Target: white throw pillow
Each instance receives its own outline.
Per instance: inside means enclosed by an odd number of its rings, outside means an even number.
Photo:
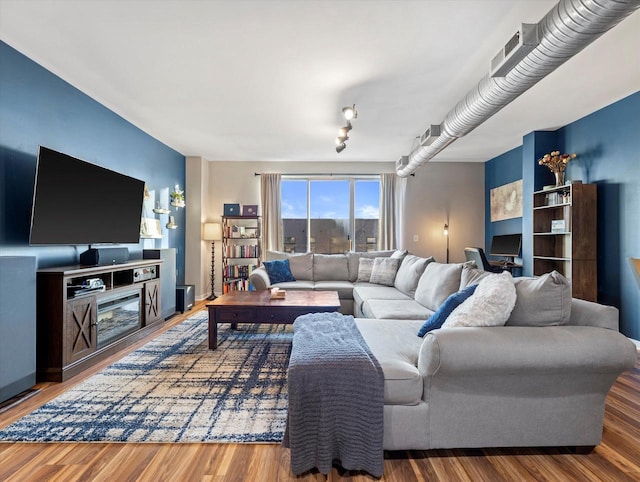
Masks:
[[[395,258],[391,257],[385,258],[375,258],[370,278],[370,283],[388,286],[393,286],[394,282],[401,260],[400,258]]]
[[[473,295],[466,300],[453,311],[442,326],[442,328],[469,326],[504,326],[514,308],[517,296],[513,278],[507,270],[499,274],[495,274],[482,279],[478,285]]]

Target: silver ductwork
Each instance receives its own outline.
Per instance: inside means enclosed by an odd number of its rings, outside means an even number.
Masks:
[[[509,70],[504,77],[491,77],[488,72],[446,115],[441,124],[440,135],[429,145],[416,147],[409,155],[407,164],[399,164],[396,174],[402,177],[409,176],[458,138],[462,137],[470,132],[531,87],[640,7],[640,0],[562,0],[545,15],[537,25],[539,44]]]

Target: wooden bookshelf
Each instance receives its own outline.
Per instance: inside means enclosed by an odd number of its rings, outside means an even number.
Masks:
[[[260,265],[261,253],[261,216],[222,216],[222,229],[223,293],[239,290],[244,291],[252,289],[249,282],[249,274]]]
[[[534,192],[533,231],[533,274],[539,275],[556,270],[571,280],[573,297],[597,302],[597,190],[595,184],[571,184],[547,190]]]

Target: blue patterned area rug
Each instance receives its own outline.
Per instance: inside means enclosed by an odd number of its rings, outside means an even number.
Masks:
[[[201,311],[45,405],[0,431],[0,441],[51,441],[186,442],[222,442],[237,443],[280,442],[286,425],[287,409],[286,375],[293,334],[290,325],[239,325],[238,330],[231,330],[228,324],[220,325],[218,350],[208,351],[207,311]]]

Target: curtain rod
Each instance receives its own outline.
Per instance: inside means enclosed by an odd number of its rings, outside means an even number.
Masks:
[[[382,173],[372,173],[368,174],[362,173],[282,173],[283,176],[376,176]],[[254,171],[254,176],[259,176],[262,174]],[[415,173],[411,173],[410,176],[415,177]]]

